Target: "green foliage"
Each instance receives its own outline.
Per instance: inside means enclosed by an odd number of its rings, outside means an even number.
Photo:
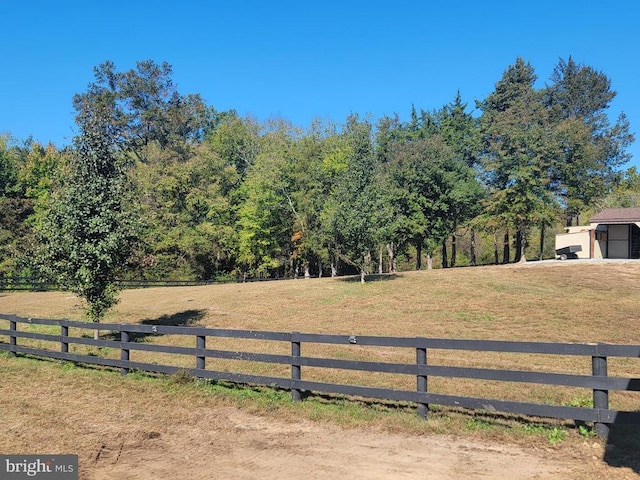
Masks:
[[[578,428],[579,434],[584,437],[595,437],[598,435],[595,429],[590,427],[586,425],[579,425]]]
[[[288,125],[281,124],[262,138],[262,150],[249,170],[246,178],[239,192],[243,200],[238,209],[238,260],[245,265],[246,270],[261,275],[273,271],[286,264],[291,254],[292,218],[293,213],[290,207],[288,191],[287,163],[290,157],[291,137],[287,129]]]
[[[567,433],[566,430],[557,427],[553,427],[547,431],[547,439],[551,445],[555,445],[563,442],[566,438]]]
[[[58,190],[52,195],[50,207],[39,229],[41,241],[40,260],[41,270],[45,276],[73,292],[86,302],[87,318],[98,322],[117,301],[118,285],[115,280],[131,255],[137,240],[137,223],[128,206],[135,205],[131,198],[131,188],[127,173],[128,163],[119,150],[120,127],[112,121],[115,115],[113,99],[109,93],[91,91],[76,103],[81,106],[77,116],[80,134],[75,140],[75,147],[70,157],[67,171]]]
[[[164,278],[205,279],[215,278],[220,271],[228,271],[233,262],[236,248],[236,235],[233,226],[234,218],[229,194],[237,181],[238,175],[234,168],[225,164],[206,142],[194,148],[192,157],[184,162],[171,162],[163,160],[161,151],[156,151],[148,157],[154,161],[137,164],[133,172],[138,185],[139,194],[142,200],[141,207],[146,224],[143,233],[143,248],[136,252],[135,273],[137,277],[160,279]]]
[[[524,251],[531,225],[542,217],[554,200],[550,186],[553,153],[555,146],[552,140],[553,130],[539,93],[533,87],[536,77],[532,67],[519,57],[514,65],[510,66],[496,85],[496,90],[479,105],[483,111],[481,121],[485,144],[484,166],[487,182],[491,189],[487,206],[487,214],[492,217],[501,217],[517,231],[519,245],[516,254],[516,261],[524,258]]]
[[[378,269],[421,268],[424,250],[430,265],[436,260],[447,266],[510,261],[514,248],[517,260],[534,251],[540,259],[553,253],[548,237],[583,214],[605,207],[637,206],[640,195],[636,170],[617,171],[629,157],[626,150],[633,138],[624,114],[612,123],[605,114],[615,95],[607,75],[569,59],[559,61],[547,87],[536,90],[534,68],[521,58],[507,68],[491,94],[477,104],[482,114],[478,119],[468,112],[459,92],[450,103],[429,113],[412,106],[409,121],[383,116],[375,126],[353,114],[340,127],[315,120],[305,132],[282,120],[259,121],[239,117],[235,111],[217,112],[197,95],[181,95],[172,81],[172,66],[144,60],[128,71],[118,71],[112,61],[99,65],[86,93],[73,97],[80,131],[74,148],[60,151],[29,140],[21,144],[7,136],[0,137],[0,274],[33,274],[34,250],[49,251],[48,274],[70,286],[84,284],[82,296],[101,303],[86,285],[99,285],[98,290],[115,299],[114,285],[95,272],[109,268],[105,277],[203,279],[238,276],[323,275],[323,268],[330,264],[332,273],[360,271],[363,280],[377,259]],[[118,253],[116,237],[132,244]],[[100,315],[112,303],[111,299],[91,315]],[[71,242],[81,245],[72,255]]]
[[[553,178],[565,212],[568,225],[596,199],[602,197],[615,180],[615,169],[630,159],[625,149],[635,139],[629,132],[629,124],[623,113],[612,126],[605,113],[616,94],[611,88],[611,81],[605,74],[585,65],[578,64],[571,57],[567,60],[560,59],[551,77],[552,83],[543,92],[545,104],[556,127],[556,140],[558,147]]]
[[[491,430],[497,427],[496,424],[484,419],[478,418],[471,418],[465,422],[465,426],[467,430],[474,431],[486,431]]]
[[[147,161],[147,148],[151,145],[158,146],[161,150],[170,151],[179,159],[186,159],[189,155],[191,142],[200,141],[214,121],[215,113],[205,105],[199,95],[180,95],[171,79],[172,67],[167,63],[157,64],[151,60],[136,62],[136,68],[122,72],[117,71],[113,62],[108,61],[94,68],[95,82],[90,85],[87,94],[74,96],[74,107],[79,112],[90,111],[101,105],[108,105],[111,110],[111,128],[118,133],[115,139],[123,151],[133,155],[140,160]]]
[[[344,138],[349,154],[347,167],[337,179],[323,213],[326,230],[334,240],[336,254],[340,259],[357,268],[361,275],[362,283],[369,267],[372,252],[375,251],[377,236],[377,206],[378,192],[374,183],[374,174],[376,170],[375,159],[372,142],[372,128],[370,122],[362,121],[356,116],[351,116],[345,127]]]

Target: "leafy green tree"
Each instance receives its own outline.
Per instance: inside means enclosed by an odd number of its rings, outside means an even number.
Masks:
[[[10,138],[4,135],[0,137],[0,274],[13,273],[13,268],[12,255],[14,243],[16,239],[16,233],[21,229],[24,222],[24,215],[20,199],[16,199],[16,194],[19,190],[18,185],[18,165],[14,149],[9,147]],[[23,233],[19,231],[18,236]]]
[[[446,105],[434,115],[439,134],[443,140],[454,152],[454,158],[448,167],[455,179],[448,200],[448,222],[451,230],[452,248],[450,265],[455,267],[457,254],[456,231],[480,213],[485,192],[478,179],[478,158],[481,150],[480,133],[477,120],[470,113],[466,112],[467,104],[463,102],[459,91],[453,102]],[[447,255],[443,247],[443,266],[447,266]],[[472,226],[472,238],[475,234]],[[472,260],[474,255],[472,251]]]
[[[615,180],[617,168],[627,162],[630,157],[626,150],[634,138],[629,132],[629,123],[623,113],[612,126],[606,112],[617,93],[611,89],[611,81],[605,74],[589,66],[576,63],[571,57],[566,61],[561,58],[554,69],[551,79],[551,84],[543,91],[545,104],[550,112],[550,118],[556,125],[556,140],[558,144],[557,161],[553,173],[553,180],[565,211],[567,227],[571,225],[575,219],[579,222],[579,215],[585,208],[589,208],[594,200],[603,197]]]
[[[242,200],[239,205],[237,214],[238,234],[238,259],[244,266],[245,274],[270,275],[277,274],[280,270],[288,268],[292,253],[292,237],[295,211],[292,207],[290,195],[290,184],[287,172],[290,160],[293,140],[289,125],[283,122],[278,122],[262,138],[260,152],[247,172],[246,177],[239,191]]]
[[[33,225],[37,221],[35,213],[48,197],[53,177],[63,161],[63,155],[52,145],[44,147],[30,139],[20,142],[8,136],[1,136],[0,141],[0,273],[12,275],[27,276],[31,275],[34,243],[33,234]]]
[[[486,210],[493,216],[506,219],[509,226],[516,230],[516,261],[525,261],[525,249],[530,228],[540,217],[540,213],[555,201],[550,184],[552,163],[555,153],[551,126],[539,92],[534,87],[536,76],[532,66],[520,58],[504,72],[502,79],[496,84],[495,91],[477,105],[482,111],[481,124],[485,145],[483,164],[487,182],[491,189]]]
[[[117,142],[124,151],[134,154],[137,159],[147,161],[147,147],[153,144],[158,145],[161,150],[171,150],[178,159],[187,159],[190,155],[190,145],[202,139],[214,121],[215,112],[207,106],[199,95],[180,95],[172,80],[172,66],[165,62],[158,64],[151,60],[136,62],[136,68],[121,72],[117,70],[113,62],[108,61],[94,68],[95,80],[90,86],[87,95],[76,97],[75,102],[93,102],[108,97],[113,106],[112,120],[118,130]],[[75,105],[77,110],[91,107],[82,105]]]
[[[146,223],[143,235],[142,247],[136,254],[135,270],[131,272],[139,277],[158,279],[166,278],[199,279],[211,279],[233,270],[236,246],[233,211],[230,195],[239,178],[234,167],[226,165],[206,141],[194,147],[192,157],[185,161],[173,161],[157,158],[163,152],[156,152],[154,161],[137,164],[133,172],[140,192],[141,206]]]
[[[319,277],[323,275],[323,265],[330,263],[330,254],[322,224],[322,212],[325,201],[331,189],[331,169],[325,169],[324,159],[331,159],[334,138],[336,134],[334,125],[324,124],[317,120],[312,123],[309,130],[293,142],[290,158],[287,167],[287,174],[289,185],[286,195],[293,217],[293,230],[292,237],[294,262],[299,263],[303,269],[305,278],[311,276],[312,267]]]
[[[372,125],[367,121],[361,121],[357,116],[353,115],[348,118],[343,134],[345,142],[346,167],[337,179],[323,213],[326,229],[334,240],[336,254],[341,260],[354,267],[360,272],[361,282],[364,283],[371,264],[371,255],[375,250],[379,236],[376,221],[377,193],[374,181],[376,166],[372,137]]]
[[[18,177],[19,166],[16,153],[16,148],[10,146],[11,138],[9,135],[0,135],[0,195],[5,196],[14,195],[19,192]]]
[[[611,190],[602,200],[598,200],[594,208],[598,211],[607,208],[622,208],[637,207],[640,203],[640,174],[636,166],[633,166],[624,171],[620,179],[616,181]]]
[[[261,148],[260,139],[260,125],[253,119],[239,117],[235,111],[219,113],[215,126],[207,133],[206,142],[223,160],[227,165],[234,166],[239,176],[239,180],[243,179],[247,171],[253,164]]]
[[[453,150],[446,145],[440,136],[436,135],[419,140],[398,143],[393,149],[387,175],[389,175],[391,204],[393,209],[392,219],[389,224],[393,230],[398,245],[414,244],[416,251],[416,270],[421,268],[422,249],[426,246],[430,269],[433,252],[451,232],[450,217],[451,203],[456,182],[460,179],[452,167],[456,165]]]
[[[76,118],[80,133],[74,140],[74,146],[59,189],[52,195],[50,208],[40,228],[42,244],[41,259],[42,270],[46,276],[79,296],[86,304],[87,318],[98,323],[110,308],[117,303],[118,282],[116,277],[122,271],[135,247],[137,239],[137,221],[128,206],[136,203],[132,201],[130,183],[127,174],[129,164],[119,148],[119,141],[122,135],[121,126],[113,120],[117,115],[114,99],[110,91],[92,91],[76,96],[74,104],[79,107]]]

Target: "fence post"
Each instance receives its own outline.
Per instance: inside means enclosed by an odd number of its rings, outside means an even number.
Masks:
[[[16,357],[16,351],[15,347],[17,346],[17,337],[14,335],[9,334],[11,335],[9,337],[10,351],[9,355],[12,357]],[[17,322],[15,321],[10,320],[10,331],[15,332],[17,329]]]
[[[427,393],[427,376],[420,373],[421,366],[427,366],[427,351],[426,346],[419,346],[422,342],[418,338],[416,351],[417,373],[417,390],[418,394]],[[418,413],[421,418],[427,419],[429,407],[427,403],[419,402],[418,405]]]
[[[294,331],[291,335],[291,353],[292,357],[291,364],[291,373],[292,383],[291,396],[293,401],[301,401],[301,390],[296,388],[295,385],[301,378],[301,367],[299,361],[301,354],[301,343],[298,338],[299,333]]]
[[[608,390],[601,390],[593,389],[593,403],[594,409],[609,409],[609,394]],[[592,372],[593,376],[598,376],[607,377],[607,357],[596,356],[592,356]],[[609,434],[609,426],[605,423],[596,422],[594,426],[597,434],[602,438],[607,438]]]
[[[121,354],[120,359],[124,362],[129,362],[130,358],[130,352],[129,348],[125,348],[124,344],[129,342],[129,332],[121,329]],[[121,375],[126,376],[129,371],[129,367],[123,365],[121,368]]]
[[[61,352],[64,353],[68,353],[68,342],[67,338],[69,335],[69,330],[68,326],[64,325],[61,325]]]
[[[202,351],[206,349],[206,336],[202,335],[198,335],[196,338],[196,369],[205,370],[205,359],[206,357],[201,354],[203,353]],[[201,355],[198,355],[199,352]]]

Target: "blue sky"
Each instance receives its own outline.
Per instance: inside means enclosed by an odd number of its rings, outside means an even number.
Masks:
[[[516,1],[375,1],[273,2],[236,0],[232,2],[185,0],[180,2],[121,0],[107,2],[75,1],[4,1],[1,9],[3,19],[0,31],[0,130],[23,140],[29,135],[41,142],[53,141],[59,146],[70,143],[74,132],[72,94],[84,91],[93,78],[93,67],[109,59],[122,71],[133,67],[138,60],[168,61],[173,67],[173,78],[181,93],[200,93],[207,103],[219,110],[234,109],[262,120],[278,115],[305,127],[315,116],[341,123],[349,113],[370,114],[373,118],[396,113],[405,121],[413,103],[418,109],[433,110],[453,100],[458,89],[470,108],[492,91],[505,69],[520,56],[533,65],[543,87],[559,59],[571,55],[576,62],[587,64],[609,75],[618,94],[609,111],[613,121],[622,110],[628,115],[633,133],[640,137],[640,3],[636,0],[613,1],[571,0],[526,2]],[[635,156],[631,164],[640,165],[640,139],[628,150]]]

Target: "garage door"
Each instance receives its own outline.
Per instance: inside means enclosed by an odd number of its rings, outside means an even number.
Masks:
[[[629,258],[629,225],[609,225],[608,234],[608,258],[617,258],[621,259],[625,258]]]

